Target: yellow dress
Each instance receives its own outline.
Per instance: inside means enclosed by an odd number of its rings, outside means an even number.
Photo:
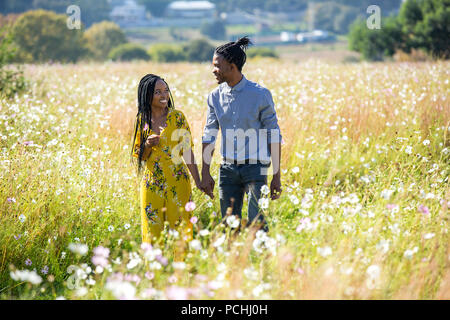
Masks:
[[[179,110],[169,109],[166,121],[167,125],[160,134],[160,144],[152,148],[152,152],[146,162],[145,169],[140,185],[140,202],[142,241],[150,243],[159,237],[166,221],[169,223],[170,229],[176,229],[183,221],[185,226],[180,235],[185,240],[192,240],[193,228],[190,219],[193,213],[185,210],[185,204],[191,200],[191,185],[187,167],[182,158],[182,151],[193,149],[193,144],[189,126],[183,113]],[[140,132],[138,132],[135,139],[133,156],[138,157],[140,142]],[[145,128],[148,137],[154,133],[151,129]]]

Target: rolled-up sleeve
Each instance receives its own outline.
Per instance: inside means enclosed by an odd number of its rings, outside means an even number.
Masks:
[[[264,90],[264,97],[260,112],[260,120],[263,128],[267,130],[268,143],[281,143],[282,139],[277,117],[272,96],[269,90]]]
[[[205,127],[204,128],[204,132],[202,138],[202,143],[209,143],[207,144],[215,143],[216,141],[217,136],[219,128],[219,123],[215,112],[212,103],[212,97],[213,96],[209,95],[207,101],[208,108]]]

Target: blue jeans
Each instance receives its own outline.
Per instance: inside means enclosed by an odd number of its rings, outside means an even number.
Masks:
[[[220,165],[219,180],[219,194],[221,211],[222,217],[225,217],[228,208],[232,208],[232,214],[239,216],[240,220],[242,217],[241,212],[242,210],[244,194],[247,193],[248,203],[248,224],[252,223],[256,219],[262,223],[265,229],[267,229],[267,225],[263,215],[258,206],[258,201],[261,196],[261,187],[267,184],[267,169],[271,164],[232,164],[224,162]]]

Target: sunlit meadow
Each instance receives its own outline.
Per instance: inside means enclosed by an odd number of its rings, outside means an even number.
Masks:
[[[183,261],[174,261],[174,248],[182,244],[177,231],[166,230],[163,245],[141,246],[138,188],[139,177],[130,159],[131,138],[135,116],[137,83],[144,74],[153,73],[163,76],[171,88],[177,107],[185,113],[193,132],[197,162],[201,162],[201,136],[206,113],[205,97],[216,86],[209,64],[116,63],[65,65],[28,65],[23,69],[31,84],[27,93],[1,102],[0,129],[1,154],[0,159],[0,298],[5,299],[450,299],[450,257],[448,224],[450,199],[449,182],[450,144],[450,62],[347,64],[326,64],[312,60],[299,63],[260,60],[248,62],[244,69],[246,77],[272,90],[283,138],[282,157],[282,197],[277,201],[261,200],[270,228],[268,234],[241,227],[243,222],[230,217],[221,222],[217,186],[214,201],[194,189],[194,239],[188,245]],[[216,182],[220,156],[217,146],[212,169]]]

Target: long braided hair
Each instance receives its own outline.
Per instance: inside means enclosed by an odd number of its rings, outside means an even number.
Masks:
[[[134,143],[138,134],[140,135],[140,143],[137,164],[139,174],[142,168],[142,160],[145,142],[149,134],[149,130],[146,129],[151,127],[152,110],[151,106],[153,99],[154,92],[157,81],[161,80],[165,82],[168,88],[168,85],[163,78],[153,74],[146,74],[140,81],[137,94],[138,100],[138,112],[136,116],[135,127],[132,143],[131,158],[134,161],[133,153],[135,152],[134,147]],[[169,88],[169,96],[168,106],[169,110],[174,108],[174,104],[172,95]]]
[[[242,68],[246,61],[246,55],[245,51],[252,43],[246,35],[245,37],[241,38],[234,42],[230,42],[220,46],[215,49],[215,54],[223,56],[224,59],[230,63],[234,63],[241,72]]]

